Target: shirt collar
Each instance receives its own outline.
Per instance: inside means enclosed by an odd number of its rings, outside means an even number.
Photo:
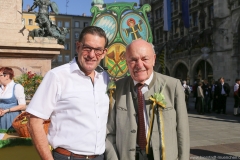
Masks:
[[[149,86],[149,85],[151,82],[153,78],[153,71],[152,73],[148,79],[143,83],[148,86]],[[138,82],[134,80],[133,79],[134,85],[134,86],[139,83],[140,82]]]
[[[73,72],[77,70],[83,75],[85,76],[85,74],[79,67],[77,63],[77,57],[74,57],[72,61],[68,62],[70,63],[70,68],[71,72]],[[102,74],[104,70],[99,64],[95,70],[95,77]]]

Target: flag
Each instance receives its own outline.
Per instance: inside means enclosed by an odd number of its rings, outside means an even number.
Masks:
[[[166,31],[170,31],[171,29],[171,1],[169,0],[164,0],[164,30]]]
[[[185,28],[189,28],[190,27],[189,18],[189,0],[182,0],[182,17]]]

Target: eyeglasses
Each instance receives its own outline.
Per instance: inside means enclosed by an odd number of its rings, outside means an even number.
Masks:
[[[0,77],[3,76],[5,77],[5,74],[1,74],[3,75],[0,75]]]
[[[93,49],[95,54],[95,55],[100,56],[104,53],[105,49],[94,48],[86,45],[82,43],[81,42],[83,49],[82,47],[82,51],[90,53],[90,51],[91,53]]]

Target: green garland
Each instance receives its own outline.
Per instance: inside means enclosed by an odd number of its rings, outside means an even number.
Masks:
[[[26,146],[31,146],[33,145],[32,140],[31,138],[12,138],[10,139],[4,140],[0,140],[0,148],[2,148],[10,146],[14,146],[21,145],[19,146],[23,145]],[[0,132],[1,133],[14,133],[17,132],[13,129],[11,129],[5,130],[1,129]]]
[[[2,148],[10,146],[15,146],[19,145],[21,146],[23,145],[28,146],[32,146],[33,144],[31,138],[16,138],[14,139],[0,140],[0,148]]]

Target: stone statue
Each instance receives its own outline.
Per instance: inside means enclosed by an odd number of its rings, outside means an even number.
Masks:
[[[58,7],[56,3],[49,0],[34,0],[34,2],[32,6],[28,9],[28,13],[29,12],[33,10],[38,7],[39,7],[39,11],[36,15],[36,17],[35,22],[38,23],[40,28],[36,29],[33,30],[29,32],[29,37],[32,37],[34,40],[34,37],[47,37],[49,36],[58,39],[58,43],[64,45],[65,38],[64,39],[61,37],[65,37],[68,32],[70,32],[65,28],[63,28],[63,32],[57,25],[53,24],[49,17],[49,9],[56,14],[58,14]]]

